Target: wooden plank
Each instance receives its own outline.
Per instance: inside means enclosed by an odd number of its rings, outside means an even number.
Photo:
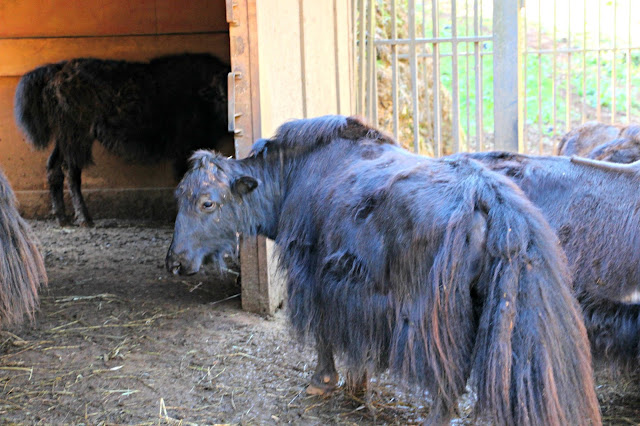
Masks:
[[[225,62],[229,62],[229,35],[224,33],[209,34],[144,36],[108,37],[78,38],[12,39],[0,40],[0,76],[19,76],[40,65],[78,57],[92,57],[129,60],[147,60],[160,55],[187,52],[208,52],[217,56]]]
[[[226,5],[225,0],[165,0],[157,2],[157,8],[156,12],[158,21],[157,28],[158,33],[180,33],[203,32],[228,32],[229,28],[226,19]]]
[[[300,17],[298,0],[280,0],[257,8],[257,23],[259,46],[258,52],[259,60],[259,77],[261,94],[260,101],[261,121],[260,125],[264,137],[271,136],[279,125],[292,118],[303,118],[303,75],[299,31]]]
[[[231,55],[232,70],[241,76],[236,82],[236,99],[235,112],[240,114],[236,120],[236,126],[239,132],[236,136],[236,156],[241,158],[247,155],[254,140],[262,136],[261,124],[262,120],[260,99],[264,96],[260,82],[259,71],[257,5],[255,0],[239,0],[233,10],[234,19],[238,25],[230,25]],[[272,314],[281,305],[284,291],[284,280],[279,276],[274,261],[273,244],[263,237],[243,239],[240,252],[242,284],[242,305],[244,310],[264,314]],[[279,96],[287,96],[284,92]]]
[[[337,63],[337,90],[339,95],[338,100],[338,113],[346,115],[350,115],[354,113],[353,98],[353,85],[352,70],[353,64],[351,55],[353,42],[350,29],[351,25],[351,1],[333,0],[335,9],[336,34],[335,43],[335,47]]]
[[[0,38],[6,37],[13,38],[88,36],[125,35],[229,31],[225,19],[225,0],[219,0],[95,0],[71,1],[67,0],[25,1],[0,1]]]
[[[338,111],[337,99],[335,41],[333,0],[301,0],[303,11],[303,24],[304,32],[303,37],[305,45],[304,52],[305,56],[304,61],[305,67],[304,72],[306,91],[307,116],[311,117],[334,113]]]

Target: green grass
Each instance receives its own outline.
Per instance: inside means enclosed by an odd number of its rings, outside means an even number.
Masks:
[[[571,74],[569,80],[569,88],[571,95],[571,105],[566,105],[567,82],[566,77],[568,58],[566,54],[558,54],[556,62],[555,130],[553,124],[553,60],[550,54],[537,55],[533,54],[526,55],[526,116],[528,125],[541,128],[548,135],[564,131],[566,112],[570,107],[570,118],[573,124],[580,121],[582,117],[581,103],[583,96],[582,76],[584,59],[582,53],[573,53],[571,57]],[[475,88],[475,60],[472,56],[458,58],[458,71],[460,110],[460,122],[465,132],[468,118],[469,126],[468,137],[475,137],[475,114],[477,99]],[[482,59],[482,105],[484,131],[493,132],[493,57],[489,54]],[[618,122],[626,119],[627,99],[626,89],[628,69],[626,52],[619,52],[615,59],[616,114]],[[594,119],[593,112],[597,104],[597,90],[598,62],[596,53],[588,52],[586,56],[586,79],[584,85],[584,96],[589,112],[588,119]],[[600,60],[600,100],[603,111],[611,111],[613,60],[612,53],[602,53]],[[640,51],[631,51],[631,116],[640,117]],[[430,6],[428,1],[425,23],[422,22],[422,3],[416,0],[416,31],[421,35],[423,24],[428,38],[433,35]],[[450,1],[440,1],[439,35],[444,38],[451,35],[450,21],[447,17],[450,11]],[[441,57],[441,86],[450,93],[452,89],[452,62],[450,57]],[[400,0],[397,7],[398,13],[397,23],[401,37],[408,32],[407,16],[408,0]],[[468,35],[464,16],[464,2],[458,1],[458,36]],[[376,0],[383,22],[390,22],[390,5],[383,0]],[[492,16],[482,16],[483,34],[491,34]],[[451,43],[442,43],[439,48],[442,55],[451,54]],[[551,40],[552,28],[546,28],[543,22],[542,35],[544,40]],[[572,46],[582,46],[582,33],[572,37]],[[481,45],[483,53],[492,52],[492,42],[486,42]],[[537,33],[537,29],[532,21],[528,25],[528,31]],[[464,52],[467,44],[459,43],[457,52]],[[605,35],[601,41],[604,47],[611,43]],[[467,59],[469,63],[469,90],[467,90]],[[468,50],[473,53],[473,43],[468,43]],[[469,32],[473,35],[473,24],[469,22]],[[593,40],[595,34],[587,34],[588,40]],[[541,98],[541,112],[537,106]],[[539,71],[542,77],[538,83]]]

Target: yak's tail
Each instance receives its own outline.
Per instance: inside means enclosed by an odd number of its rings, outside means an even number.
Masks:
[[[47,278],[44,263],[36,239],[27,223],[22,219],[17,210],[14,194],[4,175],[0,170],[0,326],[21,322],[26,314],[31,319],[39,301],[38,294],[40,287],[47,284]]]
[[[606,360],[609,365],[611,362],[620,367],[632,370],[637,368],[640,363],[640,305],[609,301],[600,300],[592,302],[584,300],[583,307],[586,327],[589,335],[594,357],[599,360]]]
[[[25,132],[32,145],[37,149],[43,149],[47,147],[51,140],[51,130],[49,122],[48,109],[52,106],[45,97],[45,88],[54,75],[62,68],[63,63],[57,63],[53,64],[48,64],[37,68],[23,75],[17,86],[14,99],[14,112],[16,120],[21,129]]]
[[[465,199],[448,219],[447,229],[430,273],[430,292],[434,302],[427,307],[423,332],[424,352],[432,376],[430,390],[437,391],[436,417],[456,409],[455,401],[463,389],[470,370],[471,383],[477,391],[476,417],[497,425],[585,425],[602,423],[594,386],[590,348],[580,308],[572,292],[566,260],[555,235],[538,210],[529,202],[518,188],[506,179],[477,165],[479,172],[469,177],[463,191]]]
[[[585,424],[597,424],[601,422],[598,403],[595,393],[590,348],[579,305],[573,295],[565,258],[555,235],[538,210],[519,194],[519,190],[507,191],[495,188],[478,197],[487,208],[486,270],[478,284],[479,292],[484,300],[477,333],[472,371],[472,378],[477,387],[478,409],[494,423],[510,423],[518,425]]]

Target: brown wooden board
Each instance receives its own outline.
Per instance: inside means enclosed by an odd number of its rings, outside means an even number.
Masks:
[[[224,0],[86,0],[79,1],[59,0],[35,1],[13,1],[0,1],[0,38],[19,38],[122,35],[207,32],[227,31]]]
[[[166,54],[189,52],[209,52],[217,56],[225,62],[229,62],[229,39],[227,33],[212,33],[206,34],[147,36],[101,37],[81,38],[5,39],[0,39],[0,76],[19,76],[40,65],[78,57],[90,57],[131,60],[145,60]]]

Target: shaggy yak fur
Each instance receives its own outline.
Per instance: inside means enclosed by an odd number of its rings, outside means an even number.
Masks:
[[[409,153],[388,137],[352,118],[328,116],[283,124],[272,139],[256,141],[251,157],[237,161],[203,150],[193,155],[191,167],[176,190],[179,207],[173,240],[165,261],[168,270],[187,275],[198,271],[204,259],[211,256],[219,266],[227,254],[236,255],[236,233],[264,235],[275,240],[280,249],[280,265],[287,271],[288,313],[293,329],[302,340],[309,335],[315,339],[319,362],[308,389],[310,393],[329,393],[339,380],[333,354],[343,356],[350,376],[360,380],[386,368],[407,382],[426,388],[435,401],[428,422],[445,424],[457,411],[457,402],[468,382],[478,395],[474,414],[492,424],[521,425],[599,424],[601,420],[593,382],[589,344],[579,306],[571,291],[567,263],[555,235],[540,213],[510,180],[470,159],[434,160]]]
[[[640,160],[640,126],[636,125],[620,126],[593,122],[589,122],[572,130],[563,136],[558,147],[557,155],[578,156],[599,160],[620,163],[629,163]]]
[[[472,158],[481,162],[491,169],[510,177],[541,211],[558,236],[567,256],[573,280],[574,292],[581,304],[594,355],[601,360],[636,370],[640,364],[640,200],[637,195],[640,178],[640,162],[632,164],[615,164],[576,157],[541,157],[497,152],[493,153],[459,154],[463,158]]]
[[[43,259],[39,250],[38,243],[29,226],[20,216],[16,207],[16,201],[12,190],[2,171],[0,169],[0,326],[17,323],[23,320],[26,315],[31,317],[38,305],[38,292],[41,286],[47,285],[47,278]]]
[[[67,174],[69,188],[77,222],[82,225],[91,225],[91,219],[81,193],[81,173],[83,168],[92,163],[92,146],[95,139],[111,152],[134,162],[153,162],[165,159],[172,160],[177,180],[186,172],[188,156],[197,148],[210,148],[232,154],[231,147],[223,147],[218,140],[227,133],[227,109],[226,78],[229,67],[209,54],[182,54],[156,58],[147,63],[81,58],[42,66],[24,75],[18,85],[15,95],[15,112],[16,120],[36,149],[45,149],[52,141],[54,146],[47,163],[47,173],[54,214],[60,223],[66,222],[63,194],[64,168]]]

